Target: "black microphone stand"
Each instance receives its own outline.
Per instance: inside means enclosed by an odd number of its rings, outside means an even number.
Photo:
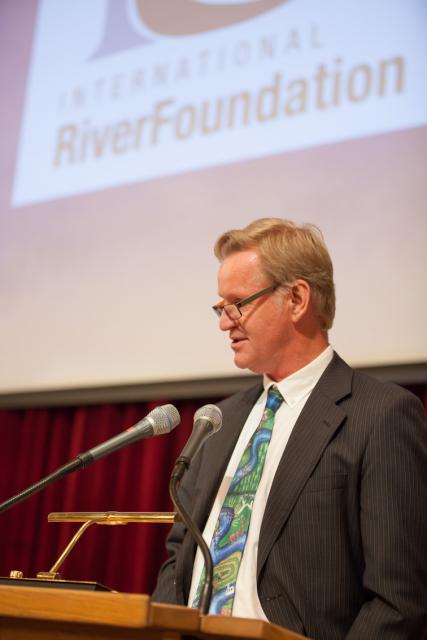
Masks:
[[[54,472],[4,502],[0,504],[0,513],[38,492],[53,482],[62,478],[78,469],[86,467],[93,462],[120,449],[126,445],[151,436],[169,432],[179,424],[180,418],[178,411],[173,405],[165,405],[154,409],[142,420],[133,427],[86,451],[77,455],[75,459],[62,466]]]
[[[188,469],[188,463],[179,457],[170,478],[169,489],[170,496],[177,512],[181,520],[185,524],[201,550],[205,564],[205,578],[200,595],[200,599],[199,608],[202,614],[207,615],[209,610],[212,592],[213,568],[211,553],[199,529],[180,501],[178,494],[179,483],[186,470]]]
[[[93,457],[87,452],[80,454],[73,460],[62,466],[52,473],[4,502],[0,504],[0,513],[5,511],[22,501],[43,489],[50,484],[79,469],[87,466],[94,461]]]

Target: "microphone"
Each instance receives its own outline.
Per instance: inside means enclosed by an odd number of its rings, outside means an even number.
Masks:
[[[154,409],[144,418],[135,425],[118,435],[94,447],[83,453],[77,455],[75,459],[64,465],[51,474],[4,502],[0,506],[0,513],[6,510],[41,490],[51,483],[80,468],[86,467],[93,462],[127,445],[142,439],[169,432],[180,423],[180,416],[178,411],[171,403]]]
[[[202,445],[210,436],[218,431],[222,425],[222,412],[216,405],[208,404],[197,410],[194,416],[193,423],[193,429],[189,438],[175,464],[173,474],[179,481],[185,472],[189,467],[192,460]]]
[[[93,462],[127,445],[140,440],[172,431],[180,422],[180,416],[178,411],[172,404],[167,404],[154,409],[144,418],[135,425],[123,432],[77,456],[83,463],[84,467]]]
[[[200,447],[212,434],[217,432],[222,427],[222,412],[216,405],[205,405],[195,413],[193,423],[193,430],[188,440],[176,462],[170,479],[169,488],[170,495],[178,515],[187,528],[201,550],[205,564],[205,577],[200,596],[200,611],[206,615],[209,610],[212,590],[213,564],[210,551],[197,524],[181,502],[178,492],[178,484]]]

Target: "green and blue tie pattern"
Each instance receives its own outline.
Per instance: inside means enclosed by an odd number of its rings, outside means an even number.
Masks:
[[[220,615],[231,615],[233,607],[237,577],[248,533],[254,499],[263,471],[266,456],[271,437],[276,412],[282,403],[284,399],[275,385],[269,389],[265,408],[260,423],[251,438],[243,454],[231,483],[220,512],[215,528],[210,548],[214,566],[212,596],[209,613]],[[201,589],[205,578],[205,571],[203,571],[192,607],[199,607]]]

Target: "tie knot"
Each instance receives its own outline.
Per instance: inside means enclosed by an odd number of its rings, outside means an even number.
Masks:
[[[284,399],[276,385],[274,385],[269,388],[268,393],[267,399],[266,406],[270,409],[275,413],[281,405]]]

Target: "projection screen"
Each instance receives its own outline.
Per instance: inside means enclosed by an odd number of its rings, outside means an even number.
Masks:
[[[263,0],[236,2],[175,0],[48,0],[20,2],[5,0],[0,5],[0,74],[2,90],[0,201],[0,323],[1,345],[0,386],[1,394],[224,377],[242,373],[234,368],[227,336],[221,334],[210,306],[217,301],[216,280],[217,263],[211,248],[222,231],[242,226],[258,217],[277,216],[320,226],[334,261],[338,305],[330,342],[355,367],[427,362],[426,318],[427,158],[427,5],[424,0],[355,1]]]

